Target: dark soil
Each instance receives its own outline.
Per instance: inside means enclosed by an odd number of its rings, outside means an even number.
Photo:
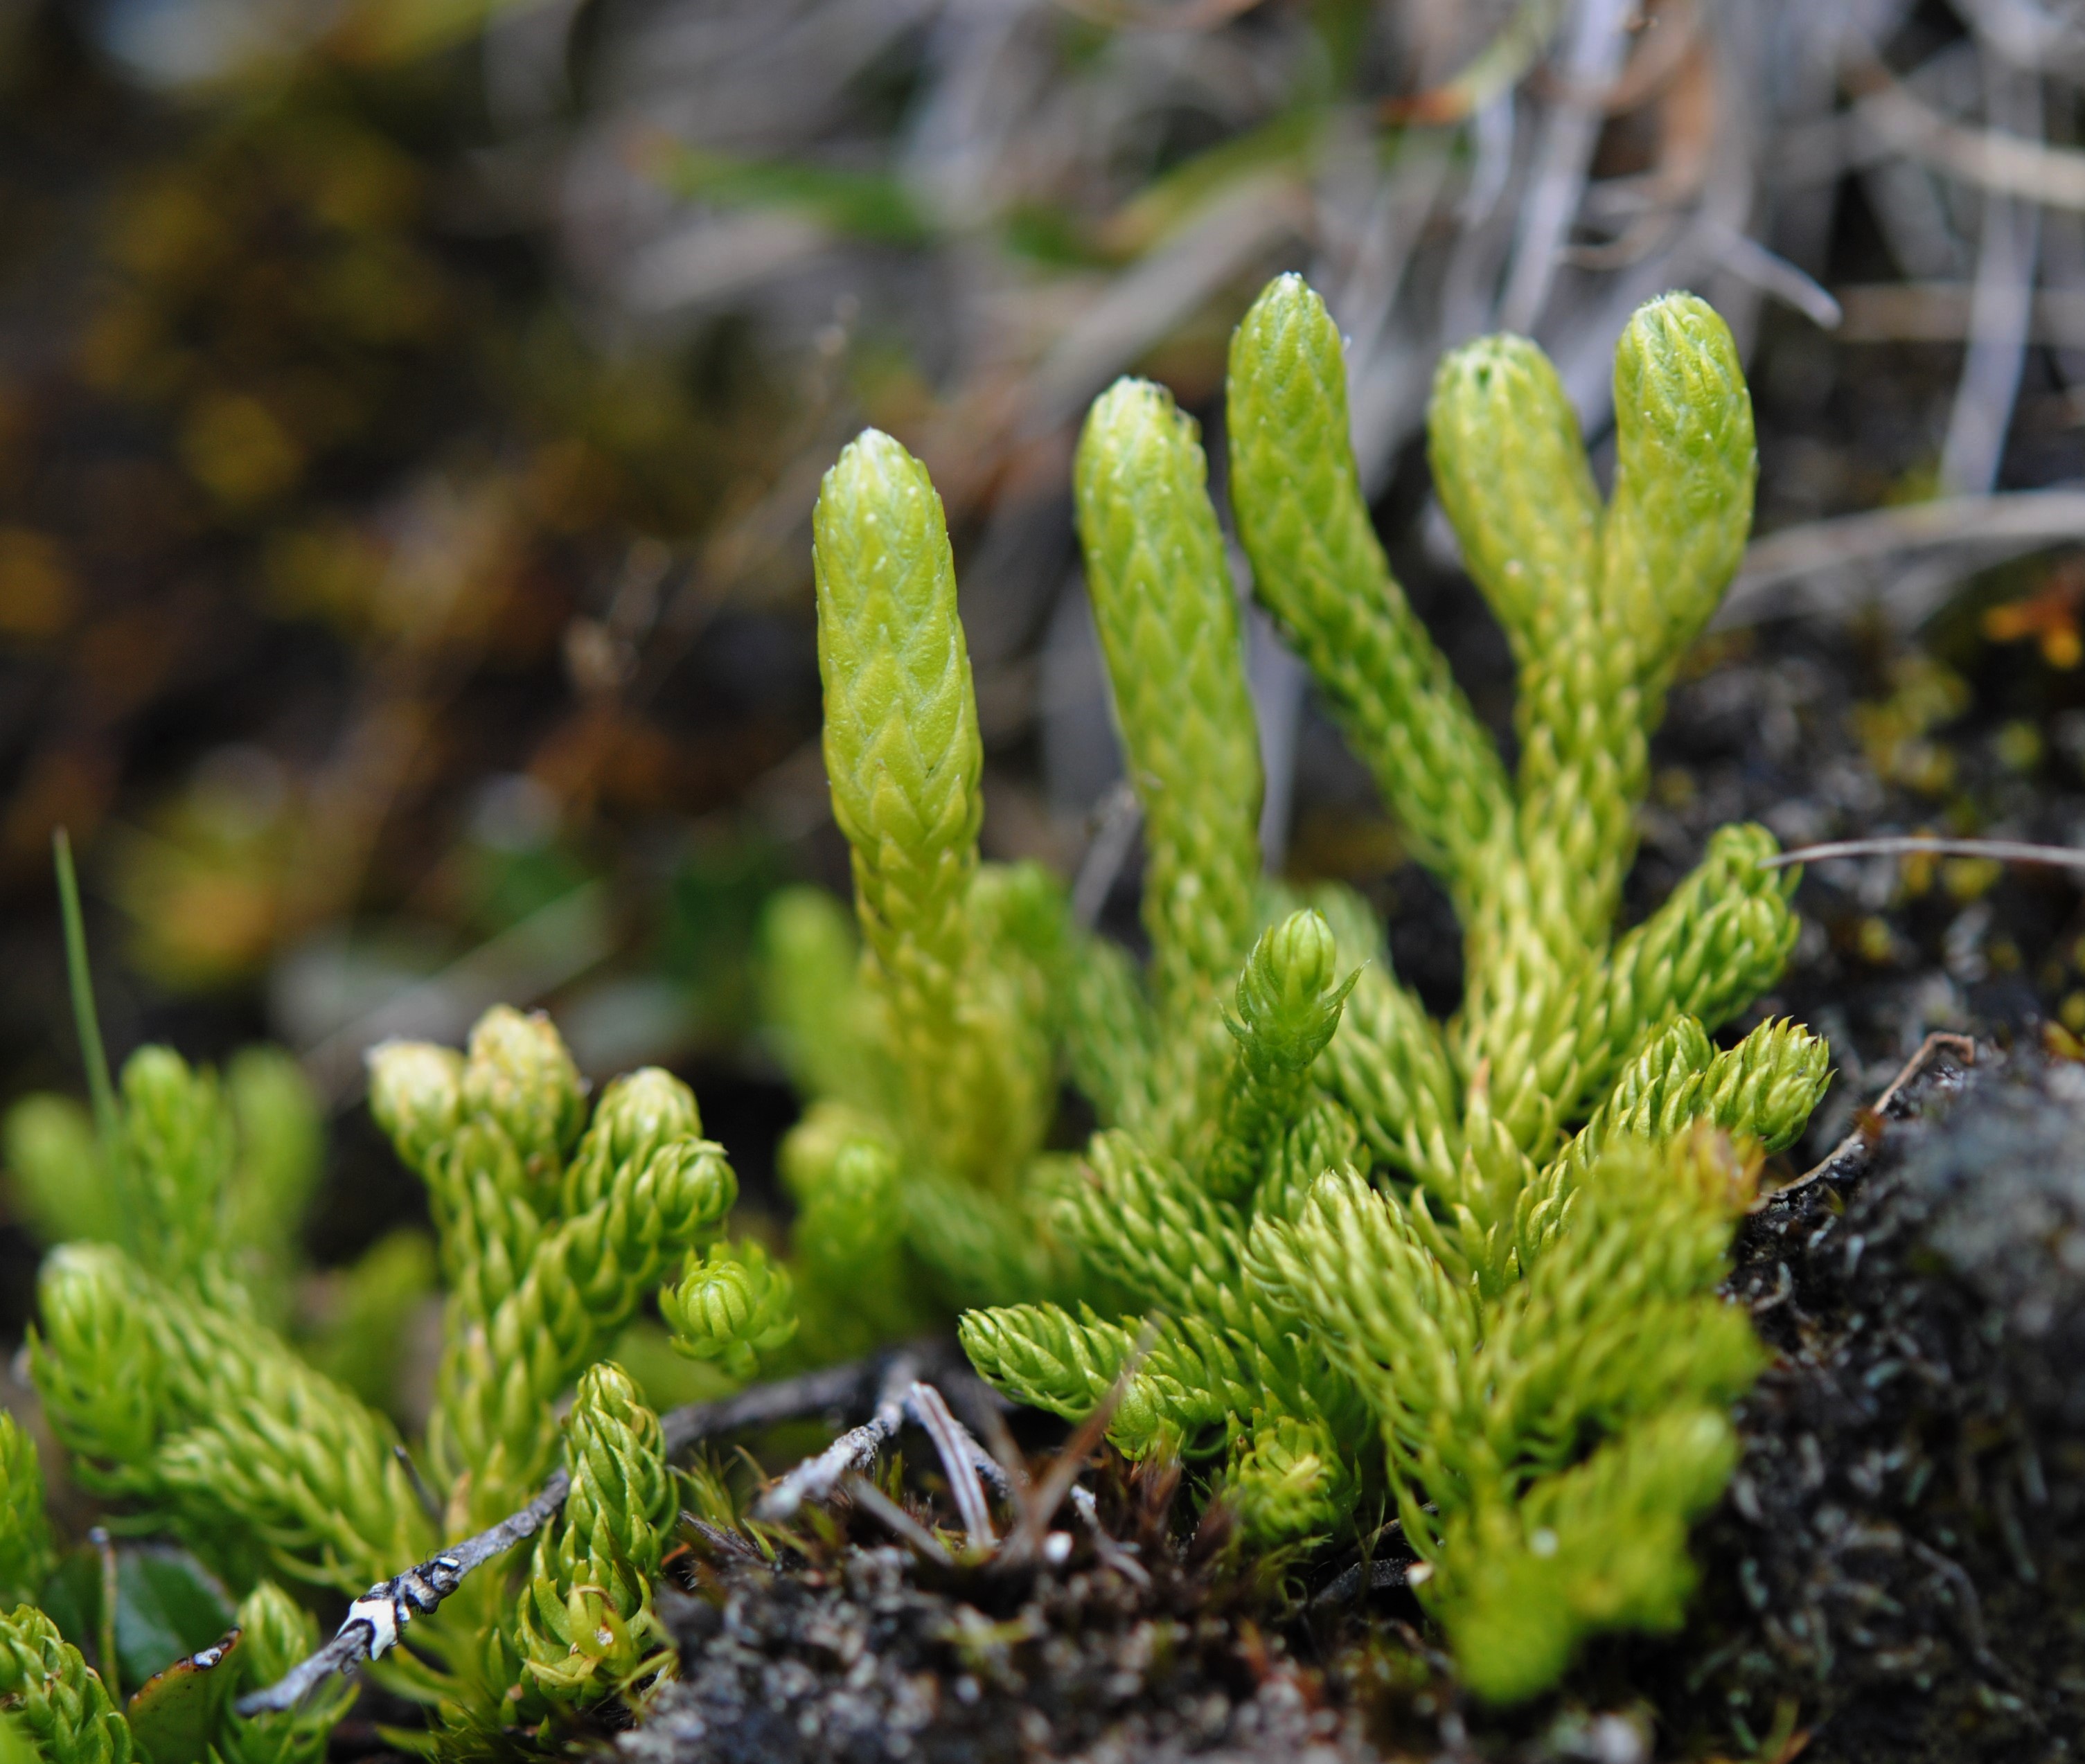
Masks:
[[[626,1753],[649,1764],[686,1764],[694,1759],[758,1764],[913,1758],[949,1764],[1074,1757],[1086,1760],[1306,1759],[1320,1764],[1368,1757],[1354,1708],[1333,1707],[1324,1677],[1289,1657],[1286,1643],[1222,1608],[1205,1584],[1161,1562],[1155,1587],[1089,1559],[1047,1574],[936,1575],[894,1546],[849,1547],[829,1565],[776,1567],[728,1558],[705,1570],[699,1594],[675,1601],[668,1613],[682,1643],[682,1682],[662,1690],[643,1730],[623,1741]]]
[[[1857,1764],[2066,1758],[2085,1735],[2085,1066],[2029,1057],[1964,1072],[1943,1055],[1935,1075],[1905,1094],[1904,1118],[1869,1124],[1871,1135],[1815,1182],[1771,1202],[1747,1225],[1733,1287],[1780,1356],[1743,1409],[1747,1450],[1728,1499],[1703,1542],[1716,1568],[1689,1677],[1722,1686],[1739,1728],[1764,1728],[1778,1699],[1798,1698],[1815,1730],[1810,1756]]]
[[[2020,586],[2018,577],[1982,583],[1940,627],[1916,639],[1876,623],[1846,628],[1792,621],[1713,639],[1672,695],[1670,715],[1653,748],[1654,781],[1631,900],[1638,913],[1654,906],[1697,858],[1714,827],[1735,820],[1763,821],[1787,848],[1879,833],[1941,833],[2071,844],[2085,823],[2085,680],[2045,664],[2030,647],[1984,642],[1980,613],[1992,596]],[[1789,974],[1732,1031],[1774,1015],[1789,1015],[1829,1040],[1838,1080],[1803,1147],[1810,1160],[1823,1155],[1934,1028],[2031,1041],[2067,1020],[2085,1028],[2079,938],[2085,928],[2074,876],[2058,870],[1881,857],[1829,860],[1808,867],[1795,899],[1805,929]]]

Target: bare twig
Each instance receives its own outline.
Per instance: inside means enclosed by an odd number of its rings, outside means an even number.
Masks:
[[[562,1469],[553,1474],[530,1503],[495,1525],[376,1586],[353,1602],[334,1636],[274,1684],[239,1700],[238,1711],[246,1716],[296,1707],[327,1676],[381,1657],[399,1642],[401,1633],[414,1616],[432,1613],[469,1572],[533,1535],[559,1509],[570,1490],[570,1474]]]
[[[729,1398],[671,1410],[660,1417],[665,1448],[669,1457],[706,1440],[742,1432],[858,1403],[866,1390],[876,1387],[886,1367],[902,1357],[916,1364],[926,1351],[924,1346],[915,1346],[749,1389]]]
[[[1547,301],[1565,242],[1584,193],[1591,156],[1603,120],[1598,100],[1587,104],[1581,95],[1605,94],[1622,70],[1628,43],[1626,0],[1576,0],[1559,67],[1565,85],[1544,120],[1530,189],[1521,206],[1519,236],[1498,308],[1498,323],[1505,329],[1532,332]]]
[[[955,1437],[979,1477],[996,1496],[1003,1499],[1017,1500],[1017,1483],[1025,1479],[1025,1468],[1017,1477],[1011,1473],[996,1450],[990,1450],[952,1413]],[[989,1404],[979,1404],[976,1411],[988,1418],[989,1425],[1001,1435],[1006,1433],[1004,1421]],[[954,1380],[946,1376],[927,1388],[939,1398],[945,1389]],[[970,1380],[982,1389],[989,1389],[974,1378]],[[1015,1465],[1019,1468],[1017,1451]]]
[[[1030,1560],[1040,1548],[1048,1524],[1089,1460],[1155,1340],[1156,1328],[1147,1321],[1128,1358],[1101,1401],[1076,1430],[1043,1478],[997,1558],[1003,1565],[1015,1566]]]
[[[2085,849],[2051,846],[2015,841],[1919,835],[1906,835],[1850,839],[1798,848],[1763,860],[1762,867],[1774,868],[1841,858],[1926,854],[1981,858],[2000,862],[2085,870]]]
[[[1856,108],[1862,123],[1886,145],[1908,157],[1989,193],[2053,207],[2085,210],[2085,155],[1997,129],[1981,130],[1955,124],[1931,109],[1871,57],[1849,61],[1847,85],[1862,93]]]
[[[1887,1117],[1892,1105],[1904,1088],[1925,1070],[1935,1053],[1943,1050],[1953,1053],[1967,1065],[1975,1064],[1977,1046],[1971,1037],[1947,1032],[1932,1032],[1926,1039],[1856,1126],[1825,1158],[1794,1181],[1762,1197],[1760,1205],[1770,1205],[1836,1172],[1870,1147],[1875,1121]]]
[[[995,1485],[1014,1507],[1017,1519],[1025,1519],[1034,1497],[1026,1460],[996,1405],[987,1400],[979,1400],[967,1405],[988,1443],[992,1457],[999,1470],[999,1481]],[[969,1388],[983,1398],[992,1395],[987,1388],[973,1376],[968,1379]]]
[[[1877,1115],[1886,1115],[1904,1088],[1924,1069],[1934,1054],[1943,1049],[1953,1052],[1967,1064],[1975,1063],[1976,1044],[1972,1037],[1947,1032],[1931,1032],[1873,1106]]]
[[[763,1495],[755,1508],[756,1516],[771,1522],[786,1520],[807,1500],[822,1500],[848,1474],[872,1461],[882,1444],[896,1434],[903,1422],[906,1396],[920,1370],[917,1359],[909,1353],[900,1353],[887,1361],[874,1412],[868,1422],[847,1431],[824,1452],[797,1465]]]
[[[431,1614],[471,1571],[534,1534],[560,1508],[570,1490],[569,1474],[560,1468],[528,1504],[502,1521],[377,1585],[354,1602],[334,1636],[274,1684],[240,1699],[239,1712],[248,1715],[295,1708],[333,1672],[346,1672],[389,1651],[414,1616]],[[907,1384],[918,1372],[922,1350],[903,1350],[754,1389],[716,1402],[686,1406],[660,1417],[665,1449],[669,1456],[701,1441],[858,1402],[864,1389],[881,1372],[886,1390],[898,1371]]]
[[[1705,222],[1696,230],[1714,250],[1718,261],[1755,287],[1802,312],[1822,329],[1837,331],[1845,316],[1839,301],[1806,272],[1749,236],[1722,223]]]
[[[1415,1565],[1408,1561],[1375,1561],[1355,1563],[1330,1582],[1312,1598],[1313,1605],[1348,1601],[1367,1591],[1403,1586],[1408,1583],[1408,1571]]]
[[[928,1434],[936,1447],[973,1550],[988,1551],[997,1544],[979,1469],[980,1461],[997,1474],[999,1469],[951,1414],[940,1392],[925,1382],[914,1381],[905,1395],[904,1412]]]
[[[1096,1499],[1090,1490],[1074,1483],[1068,1491],[1072,1509],[1085,1523],[1093,1539],[1096,1552],[1103,1563],[1140,1587],[1149,1588],[1151,1575],[1124,1546],[1107,1532],[1100,1521]]]
[[[1989,493],[1996,481],[2025,358],[2040,238],[2040,210],[2032,204],[1987,189],[1983,195],[1970,333],[1942,453],[1938,478],[1943,490],[1955,494]],[[2019,138],[2042,129],[2040,76],[2009,67],[1997,56],[1981,57],[1987,115]]]
[[[1743,568],[1713,621],[1718,628],[1748,623],[1792,610],[1836,613],[1867,594],[1865,587],[1823,586],[1809,579],[1854,567],[1881,566],[1908,553],[1959,548],[1986,562],[2085,538],[2085,491],[2073,485],[2026,492],[1951,498],[1808,523],[1769,535],[1748,548]],[[1922,616],[1928,606],[1899,606],[1892,600],[1892,610],[1907,621]]]
[[[1973,289],[1970,284],[1945,280],[1899,283],[1866,283],[1839,286],[1834,291],[1845,316],[1837,339],[1847,342],[1958,342],[1972,334]],[[2085,292],[2045,288],[2033,291],[2026,340],[2033,345],[2066,348],[2085,347]]]

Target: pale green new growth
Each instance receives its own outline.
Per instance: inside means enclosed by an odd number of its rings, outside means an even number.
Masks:
[[[299,1263],[298,1237],[324,1164],[324,1123],[310,1084],[295,1060],[282,1049],[254,1045],[235,1054],[224,1075],[225,1092],[231,1106],[240,1153],[223,1202],[223,1228],[229,1241],[238,1246],[246,1283],[266,1293],[286,1295]]]
[[[43,1612],[26,1603],[0,1618],[0,1708],[8,1711],[48,1764],[128,1764],[134,1753],[129,1727],[113,1705],[100,1678]]]
[[[1047,1224],[1047,1201],[1060,1172],[1038,1154],[1056,1100],[1064,984],[1083,939],[1069,923],[1063,886],[1035,866],[981,864],[976,843],[983,812],[977,712],[941,505],[923,467],[889,437],[870,430],[846,449],[823,484],[814,522],[820,666],[826,693],[824,748],[835,817],[851,849],[860,943],[830,902],[809,891],[788,891],[771,904],[762,928],[763,965],[776,1049],[813,1105],[782,1147],[781,1172],[797,1206],[788,1266],[754,1270],[722,1259],[677,1291],[705,1308],[677,1344],[741,1372],[784,1346],[794,1313],[798,1349],[829,1358],[927,1325],[959,1306],[1063,1291],[1072,1274]]]
[[[1234,338],[1228,405],[1236,528],[1255,568],[1255,592],[1310,666],[1323,693],[1416,847],[1460,882],[1502,830],[1510,793],[1497,753],[1391,577],[1363,496],[1348,441],[1347,393],[1337,330],[1316,296],[1293,276],[1274,282],[1250,312]]]
[[[771,1263],[759,1242],[749,1240],[734,1247],[715,1246],[700,1260],[691,1262],[679,1285],[662,1289],[659,1304],[676,1349],[693,1359],[717,1361],[728,1375],[742,1382],[754,1376],[762,1356],[773,1354],[795,1337],[798,1324],[793,1302],[793,1283],[787,1269]]]
[[[256,1046],[240,1051],[224,1076],[190,1067],[168,1048],[147,1045],[131,1056],[120,1076],[120,1132],[111,1143],[100,1141],[88,1112],[70,1099],[44,1094],[25,1098],[8,1110],[2,1135],[11,1188],[24,1213],[46,1243],[84,1239],[118,1244],[176,1282],[232,1275],[274,1321],[286,1314],[290,1281],[301,1259],[295,1237],[321,1168],[321,1124],[316,1100],[295,1063],[278,1050]]]
[[[530,1198],[541,1207],[587,1120],[583,1086],[569,1054],[546,1017],[508,1010],[488,1011],[473,1029],[460,1078],[458,1101],[461,1111],[499,1130],[520,1160]]]
[[[939,1168],[983,1184],[1004,1185],[1008,1164],[1038,1138],[1049,1100],[1021,1012],[999,995],[971,901],[983,805],[976,704],[956,602],[955,576],[940,503],[924,469],[889,437],[871,431],[851,445],[827,477],[814,517],[818,645],[826,707],[824,748],[835,817],[849,842],[873,990],[887,1018],[891,1058],[917,1149]]]
[[[1079,445],[1073,483],[1089,595],[1115,698],[1128,770],[1145,807],[1149,860],[1144,885],[1143,915],[1153,943],[1153,992],[1169,1014],[1206,1017],[1206,1003],[1234,973],[1251,943],[1256,916],[1261,771],[1251,702],[1238,663],[1241,630],[1224,541],[1205,490],[1207,469],[1194,425],[1161,387],[1123,380],[1094,403]]]
[[[956,581],[939,502],[924,469],[889,437],[871,431],[850,447],[829,474],[817,506],[814,544],[821,673],[826,685],[825,751],[836,817],[852,849],[863,926],[885,978],[886,1003],[906,1033],[936,1034],[953,1021],[970,936],[963,905],[976,861],[975,842],[983,807],[978,787],[983,759],[967,656],[955,609]]]
[[[444,1476],[472,1475],[472,1510],[491,1520],[542,1476],[557,1443],[549,1404],[610,1345],[661,1276],[724,1216],[736,1198],[737,1183],[720,1147],[703,1139],[694,1097],[680,1081],[656,1070],[631,1075],[609,1086],[583,1136],[584,1107],[576,1074],[549,1022],[499,1008],[480,1021],[465,1058],[419,1044],[388,1044],[371,1055],[372,1110],[430,1188],[451,1297],[429,1450]]]
[[[1235,1012],[1225,1024],[1237,1043],[1235,1064],[1217,1122],[1217,1139],[1204,1166],[1204,1183],[1213,1193],[1234,1199],[1244,1198],[1280,1156],[1282,1138],[1298,1121],[1311,1095],[1310,1069],[1338,1030],[1343,1005],[1358,978],[1358,970],[1337,979],[1338,946],[1323,916],[1306,910],[1293,914],[1259,938],[1236,986]]]

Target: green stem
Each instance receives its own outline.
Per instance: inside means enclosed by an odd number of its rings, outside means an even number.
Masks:
[[[104,1149],[113,1156],[119,1143],[120,1114],[99,1023],[93,990],[79,893],[68,833],[61,827],[53,831],[53,852],[62,910],[72,1007],[97,1131]]]

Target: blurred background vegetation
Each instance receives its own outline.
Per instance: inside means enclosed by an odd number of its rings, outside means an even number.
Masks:
[[[1505,725],[1510,670],[1429,498],[1420,427],[1432,363],[1453,342],[1499,327],[1538,335],[1599,437],[1613,337],[1637,302],[1671,285],[1711,297],[1747,350],[1761,413],[1763,542],[1669,733],[1641,884],[1654,895],[1713,820],[1778,808],[1785,840],[1922,827],[2075,839],[2084,825],[2079,437],[2085,409],[2085,22],[2035,0],[0,0],[0,1094],[78,1088],[49,858],[55,825],[79,847],[112,1049],[159,1037],[211,1061],[261,1041],[287,1049],[318,1100],[330,1144],[308,1247],[321,1271],[393,1243],[363,1297],[314,1285],[320,1309],[425,1280],[389,1232],[422,1204],[360,1113],[360,1053],[387,1033],[455,1040],[490,1002],[550,1005],[590,1074],[660,1061],[690,1075],[758,1206],[793,1101],[758,1037],[756,930],[762,900],[785,880],[845,880],[817,752],[807,521],[821,472],[864,423],[889,428],[928,462],[950,511],[988,750],[987,850],[1075,870],[1097,843],[1117,764],[1070,531],[1068,460],[1085,402],[1119,371],[1162,377],[1220,438],[1228,329],[1269,273],[1305,269],[1348,333],[1357,451],[1398,566],[1487,715]],[[1979,1015],[2085,1026],[2085,947],[2067,884],[1891,863],[1812,882],[1805,972],[1854,1088],[1919,1032]],[[1444,913],[1287,659],[1255,626],[1272,863],[1361,884],[1391,913],[1398,961],[1444,1010],[1458,979]],[[35,1249],[19,1199],[0,1237],[0,1325],[26,1317]],[[1107,914],[1129,931],[1133,855]]]

